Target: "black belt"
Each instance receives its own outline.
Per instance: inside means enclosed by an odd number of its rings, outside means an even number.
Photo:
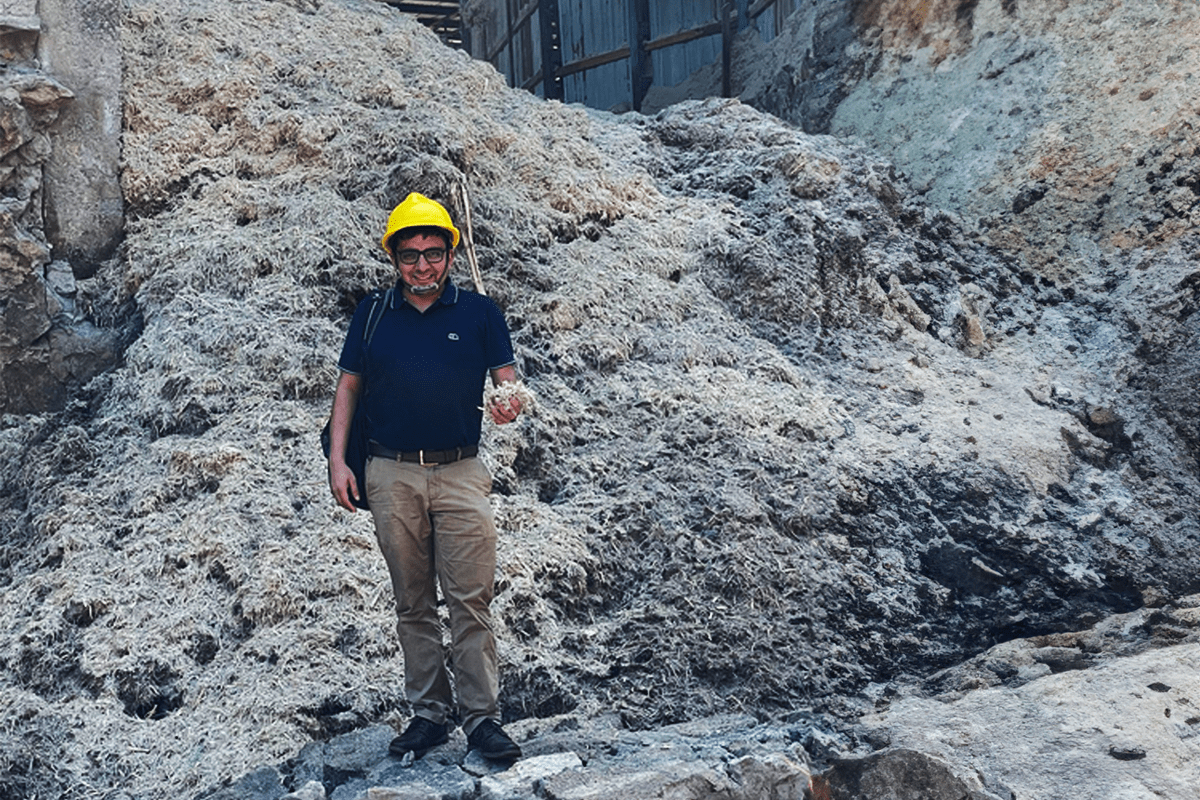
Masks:
[[[422,466],[434,466],[456,462],[462,459],[477,456],[479,446],[475,445],[446,450],[433,451],[429,450],[420,450],[412,452],[401,452],[389,449],[372,440],[369,444],[370,456],[403,462],[416,463]]]

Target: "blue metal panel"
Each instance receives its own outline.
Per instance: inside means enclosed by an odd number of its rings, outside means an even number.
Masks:
[[[560,35],[562,43],[564,64],[615,50],[628,44],[626,0],[559,0]],[[632,96],[628,60],[623,60],[567,76],[563,81],[564,102],[580,102],[592,107],[606,109],[630,102]]]
[[[568,76],[564,80],[564,102],[580,102],[590,107],[606,110],[628,110],[631,104],[632,93],[629,72],[629,63],[627,59],[622,60]]]
[[[505,46],[499,51],[496,54],[492,61],[493,66],[508,79],[509,85],[512,83],[512,76],[508,75],[510,62],[509,55],[509,46]]]
[[[527,19],[525,31],[527,39],[522,39],[528,42],[530,73],[525,77],[530,79],[542,69],[542,42],[540,32],[540,11],[536,11]],[[539,81],[537,85],[530,87],[534,93],[544,97],[543,82]]]
[[[634,0],[557,0],[561,64],[568,67],[589,58],[610,54],[630,45],[630,25],[640,26],[651,41],[721,22],[725,0],[649,0],[637,14],[630,11]],[[522,6],[528,8],[538,0],[489,0],[494,13],[483,16],[479,31],[486,50],[507,38],[507,46],[495,54],[492,62],[516,86],[530,85],[530,79],[543,68],[540,11],[534,12],[517,31],[507,31],[507,21],[519,18]],[[563,100],[605,109],[632,105],[634,96],[630,59],[625,58],[565,76],[562,83]],[[716,34],[649,52],[654,85],[673,87],[691,76],[698,70],[716,65],[719,74],[722,57],[722,36]],[[765,41],[776,38],[787,16],[795,11],[801,0],[774,0],[751,22]],[[544,97],[543,83],[529,86]],[[745,9],[752,0],[738,0],[737,7]],[[644,90],[643,77],[639,77],[639,95]]]
[[[532,53],[533,73],[536,73],[542,69],[543,55],[542,51],[541,24],[541,11],[535,11],[529,19],[528,23],[530,34],[532,41]],[[538,90],[541,91],[541,85],[539,84]],[[546,77],[547,76],[543,76],[543,81]]]
[[[777,34],[775,29],[773,9],[768,7],[765,12],[757,16],[752,23],[760,35],[763,41],[771,41]]]
[[[773,4],[764,10],[753,22],[764,41],[770,41],[779,35],[786,19],[798,6],[798,0],[777,0]]]
[[[721,57],[721,36],[715,35],[655,51],[652,55],[653,59],[655,85],[670,86],[678,84],[702,67],[719,61]],[[651,0],[651,38],[656,39],[719,21],[721,0]]]
[[[626,0],[559,0],[560,32],[564,48],[564,64],[618,48],[627,43],[626,24]]]
[[[515,75],[510,76],[510,85],[523,86],[541,69],[540,36],[538,32],[537,12],[534,12],[514,33],[512,41]],[[528,2],[517,4],[516,15],[524,8],[528,8]]]

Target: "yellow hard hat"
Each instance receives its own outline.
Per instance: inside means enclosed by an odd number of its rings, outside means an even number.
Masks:
[[[396,232],[406,228],[429,226],[444,229],[451,235],[451,247],[457,247],[460,240],[459,230],[455,227],[447,210],[440,204],[419,193],[413,192],[408,195],[389,215],[386,231],[381,241],[384,250],[391,256],[389,241]]]

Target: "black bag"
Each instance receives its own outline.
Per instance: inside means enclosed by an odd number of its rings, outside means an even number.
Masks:
[[[369,509],[366,493],[365,467],[369,454],[369,444],[363,402],[366,391],[365,384],[352,418],[346,449],[345,460],[354,475],[359,493],[358,499],[350,498],[357,508]],[[386,292],[375,291],[371,293],[372,302],[363,336],[364,346],[369,347],[376,328],[384,313],[391,304],[394,290],[389,288]],[[328,476],[328,461],[331,449],[330,420],[327,420],[320,436],[322,450],[326,459]]]
[[[346,449],[345,460],[354,475],[360,496],[356,499],[351,496],[351,500],[356,507],[369,510],[369,506],[366,494],[365,466],[369,453],[369,444],[361,400],[352,418]],[[328,475],[328,463],[331,447],[330,422],[328,419],[320,434],[321,446],[327,462],[327,477]]]

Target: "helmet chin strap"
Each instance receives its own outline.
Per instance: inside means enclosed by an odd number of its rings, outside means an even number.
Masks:
[[[443,270],[440,276],[432,283],[416,285],[405,282],[401,279],[404,287],[407,291],[419,297],[434,295],[441,291],[444,287],[448,279],[450,269],[448,264]]]
[[[422,296],[434,294],[441,290],[442,286],[444,285],[444,281],[440,281],[436,283],[417,286],[415,285],[405,284],[409,291],[415,295]]]

